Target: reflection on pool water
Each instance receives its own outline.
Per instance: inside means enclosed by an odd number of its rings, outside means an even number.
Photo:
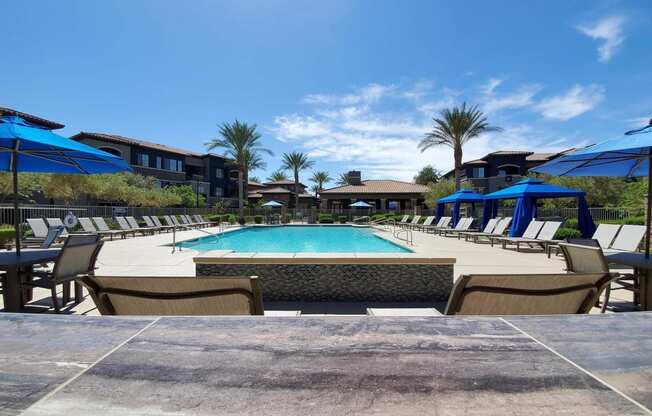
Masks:
[[[378,231],[368,227],[336,226],[318,226],[308,225],[299,226],[249,227],[215,236],[208,236],[179,243],[183,247],[201,251],[216,250],[233,250],[237,252],[321,252],[344,253],[364,252],[369,253],[411,253],[412,251],[373,234]]]

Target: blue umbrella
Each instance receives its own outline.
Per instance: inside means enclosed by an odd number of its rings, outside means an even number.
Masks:
[[[16,252],[20,256],[20,237],[18,212],[18,172],[56,173],[75,174],[112,173],[131,170],[128,164],[122,158],[70,139],[58,135],[46,129],[28,123],[20,117],[12,116],[0,117],[0,170],[13,172],[14,206],[14,223],[16,234]]]
[[[349,207],[358,208],[369,208],[373,207],[369,204],[363,201],[359,201],[349,205]]]
[[[281,207],[284,205],[280,203],[272,200],[262,205],[262,207],[270,208],[274,208]]]
[[[626,132],[624,137],[609,140],[583,148],[546,163],[535,168],[536,172],[559,176],[621,176],[630,178],[644,176],[648,176],[648,196],[646,218],[647,227],[646,234],[646,257],[649,257],[650,245],[650,225],[652,196],[650,192],[652,188],[652,136],[645,133],[652,133],[652,119],[649,124],[643,128]]]

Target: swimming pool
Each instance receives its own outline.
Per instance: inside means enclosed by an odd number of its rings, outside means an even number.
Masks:
[[[179,243],[181,247],[202,251],[217,250],[233,250],[237,252],[316,252],[349,253],[359,252],[372,253],[411,253],[412,251],[375,235],[377,231],[369,227],[336,226],[296,226],[255,227],[249,227],[215,236],[208,236]]]

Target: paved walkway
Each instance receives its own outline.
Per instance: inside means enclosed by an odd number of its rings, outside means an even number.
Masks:
[[[414,245],[410,247],[417,254],[423,254],[432,257],[456,258],[455,275],[475,273],[548,273],[563,272],[564,264],[563,257],[554,257],[550,259],[538,249],[518,253],[514,250],[503,250],[498,246],[492,247],[488,244],[475,244],[452,237],[443,237],[414,231]],[[195,269],[193,258],[198,252],[194,250],[186,249],[172,253],[172,233],[163,233],[152,236],[142,236],[121,240],[107,241],[98,259],[96,275],[119,276],[195,276]],[[266,305],[266,309],[300,309],[307,314],[363,314],[366,307],[393,307],[397,305],[376,303],[370,304],[279,303]],[[48,297],[49,291],[36,289],[34,299],[27,309],[34,312],[48,311],[50,303]],[[87,297],[82,304],[67,307],[67,313],[97,314],[92,301]],[[177,232],[177,241],[195,238],[218,232],[218,228],[208,228],[203,231],[195,230]],[[614,301],[630,302],[631,294],[625,291],[618,291],[611,294]],[[379,230],[379,234],[393,241],[402,243],[392,237],[392,232]],[[405,306],[423,307],[422,304]],[[442,305],[430,305],[441,309]]]

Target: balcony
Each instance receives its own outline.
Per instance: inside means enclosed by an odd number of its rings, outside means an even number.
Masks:
[[[501,176],[495,176],[483,178],[471,178],[465,177],[461,178],[461,184],[463,185],[469,186],[476,192],[485,194],[497,191],[510,186],[524,178],[524,176],[518,175],[505,175]]]

